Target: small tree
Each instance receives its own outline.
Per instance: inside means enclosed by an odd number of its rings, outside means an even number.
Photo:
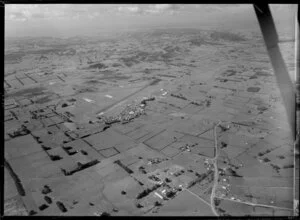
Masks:
[[[217,206],[219,206],[220,202],[220,199],[215,198],[214,200],[214,204]]]
[[[156,201],[154,204],[154,206],[161,206],[162,204],[160,202]]]

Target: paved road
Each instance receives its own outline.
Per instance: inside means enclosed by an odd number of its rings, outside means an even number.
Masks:
[[[288,210],[294,210],[290,208],[288,208],[275,206],[263,204],[258,204],[245,201],[240,201],[234,200],[227,198],[217,197],[215,194],[216,186],[217,188],[218,184],[219,174],[217,164],[217,159],[219,154],[218,150],[217,133],[217,127],[222,123],[220,120],[214,128],[214,133],[215,151],[215,157],[209,160],[211,161],[211,162],[214,166],[214,183],[212,188],[211,199],[211,206],[212,210],[217,217],[218,215],[218,214],[215,208],[214,200],[215,198],[232,201],[232,202],[241,203],[253,206],[257,206],[264,207],[279,209]]]
[[[242,201],[232,200],[232,199],[221,197],[214,197],[216,198],[224,200],[227,200],[238,203],[241,203],[253,206],[266,207],[271,208],[280,209],[292,211],[294,210],[291,208],[282,207],[269,205],[264,204],[250,203],[252,202]]]
[[[214,166],[214,183],[212,188],[211,197],[211,207],[213,212],[217,217],[218,215],[218,214],[215,208],[214,200],[215,196],[215,192],[216,188],[218,185],[219,174],[217,165],[218,151],[217,132],[217,128],[221,123],[221,121],[220,120],[214,128],[214,135],[215,153],[215,157],[212,159],[210,159]]]

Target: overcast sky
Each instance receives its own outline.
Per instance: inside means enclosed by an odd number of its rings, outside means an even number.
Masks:
[[[245,4],[239,5],[199,5],[155,4],[151,5],[145,4],[141,5],[133,4],[122,5],[110,4],[79,4],[81,5],[71,4],[66,5],[62,4],[28,4],[24,5],[20,4],[16,5],[5,5],[5,37],[32,36],[42,36],[67,37],[79,35],[97,35],[109,31],[124,30],[138,28],[165,27],[172,26],[184,27],[213,28],[220,28],[240,30],[245,29],[254,29],[259,30],[257,20],[252,5]],[[290,29],[294,27],[294,21],[296,5],[272,5],[271,7],[276,21],[282,27]]]

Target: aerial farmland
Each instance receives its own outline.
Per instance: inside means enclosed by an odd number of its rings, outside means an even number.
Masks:
[[[54,37],[30,37],[8,38],[5,43],[4,112],[4,215],[65,216],[294,216],[295,203],[299,197],[298,185],[299,177],[295,170],[299,169],[299,161],[295,159],[294,139],[274,72],[259,28],[252,32],[245,32],[233,30],[216,30],[212,28],[171,28],[154,28],[117,34],[112,37],[79,36],[66,38]],[[281,43],[283,56],[289,71],[295,70],[293,42]]]

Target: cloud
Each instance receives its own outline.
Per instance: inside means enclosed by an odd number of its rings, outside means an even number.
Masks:
[[[14,12],[7,16],[5,16],[5,20],[10,20],[21,21],[25,21],[27,20],[25,16],[22,12]]]
[[[5,6],[5,20],[22,21],[27,21],[31,19],[44,19],[65,18],[69,18],[71,19],[81,17],[79,16],[94,17],[98,15],[93,11],[89,12],[93,5],[33,5],[35,4],[29,5],[15,5],[11,4]]]
[[[181,7],[179,5],[175,4],[157,4],[153,6],[155,7],[154,8],[159,11],[175,10],[179,10]]]
[[[101,14],[98,12],[94,12],[88,15],[89,20],[90,19],[93,19],[99,16]]]
[[[45,18],[45,14],[43,13],[34,13],[30,16],[33,18]]]
[[[118,7],[118,12],[122,13],[133,14],[154,14],[171,13],[171,14],[181,9],[182,7],[182,6],[175,4],[162,4],[146,5],[140,4],[142,5],[123,5]]]
[[[119,6],[118,9],[119,12],[123,12],[127,13],[125,12],[134,13],[142,13],[143,11],[143,9],[139,6],[135,5],[137,6]]]
[[[6,5],[5,8],[5,13],[6,19],[11,20],[21,21],[25,21],[32,17],[32,13],[33,14],[37,12],[36,9],[37,9],[36,5],[22,5],[22,7],[21,8],[16,5]],[[22,9],[22,10],[19,9],[23,8]]]
[[[5,6],[5,20],[22,21],[27,21],[33,19],[66,19],[87,18],[92,19],[101,15],[107,14],[130,15],[171,15],[179,13],[204,13],[219,12],[226,11],[230,8],[234,8],[239,5],[202,5],[192,4],[188,5],[172,4],[130,4],[116,5],[110,4],[106,5],[102,4],[86,5],[85,4],[79,5],[74,4],[70,5],[66,4],[51,4],[47,5],[37,4],[30,4],[24,5],[20,4],[16,5],[11,4]]]
[[[128,4],[118,5],[110,4],[106,5],[102,4],[87,5],[83,4],[82,5],[70,4],[50,4],[46,5],[38,4],[28,4],[24,5],[20,4],[16,5],[10,4],[5,6],[5,21],[20,21],[22,22],[30,20],[47,19],[75,19],[79,18],[84,19],[86,18],[91,19],[107,14],[116,15],[164,15],[171,15],[179,13],[199,13],[203,14],[215,12],[226,12],[232,8],[235,8],[240,5],[202,5],[192,4],[188,5],[172,4]]]
[[[155,4],[157,5],[153,5],[149,7],[146,11],[146,12],[154,14],[167,13],[168,13],[168,12],[172,14],[181,9],[182,7],[180,5],[174,4]]]

